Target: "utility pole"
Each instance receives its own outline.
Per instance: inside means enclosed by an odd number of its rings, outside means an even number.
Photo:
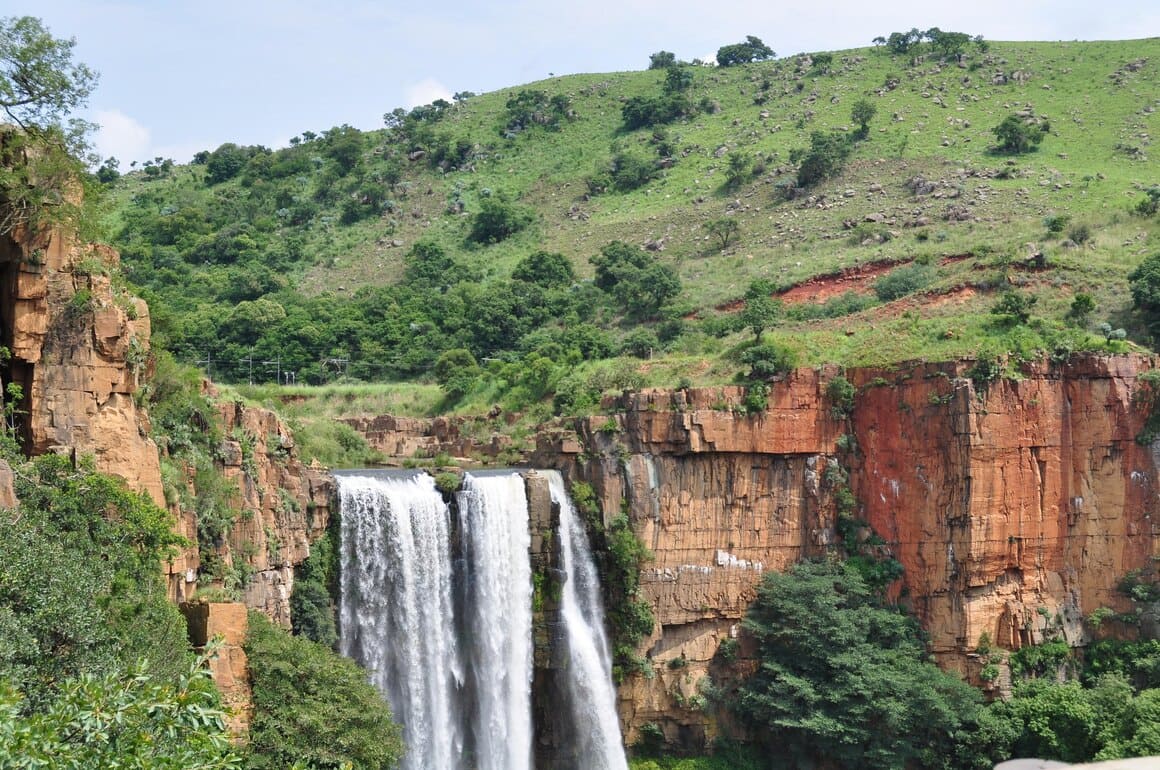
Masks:
[[[252,348],[247,357],[240,360],[240,362],[248,365],[248,381],[249,385],[253,386],[253,363]]]
[[[269,368],[270,366],[274,366],[276,370],[276,375],[275,382],[281,384],[282,380],[280,361],[280,355],[273,360],[263,361],[262,364]]]
[[[207,377],[212,380],[212,353],[208,348],[204,359],[198,360],[194,363],[198,365],[204,365]]]

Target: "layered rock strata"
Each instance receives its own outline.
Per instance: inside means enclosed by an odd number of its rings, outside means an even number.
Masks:
[[[967,377],[972,361],[845,371],[857,391],[851,410],[830,402],[826,389],[839,370],[798,370],[772,387],[767,410],[744,415],[740,388],[639,392],[605,403],[609,416],[595,416],[542,436],[534,463],[557,466],[596,488],[606,518],[624,509],[654,557],[642,573],[642,587],[657,616],[653,634],[640,646],[655,676],[630,678],[620,689],[620,710],[627,743],[634,742],[645,724],[657,724],[670,742],[699,749],[718,727],[702,711],[701,685],[723,640],[740,637],[739,624],[763,573],[827,551],[836,543],[834,490],[847,484],[859,502],[855,515],[869,522],[906,571],[896,590],[921,618],[940,663],[976,680],[983,662],[975,652],[984,634],[1007,651],[1058,636],[1077,646],[1086,642],[1083,618],[1099,607],[1131,608],[1115,588],[1118,578],[1160,554],[1158,450],[1135,443],[1145,417],[1133,403],[1137,375],[1153,363],[1143,356],[1086,356],[1062,366],[1029,365],[1017,377],[979,385]]]
[[[157,447],[148,436],[148,422],[132,398],[140,386],[148,356],[150,325],[146,303],[114,287],[109,275],[117,270],[118,253],[107,247],[81,244],[59,228],[32,232],[19,228],[0,240],[0,336],[10,353],[5,384],[13,383],[21,387],[24,399],[16,406],[18,431],[26,452],[33,455],[56,452],[93,456],[97,470],[123,478],[133,488],[147,493],[156,503],[164,504]]]

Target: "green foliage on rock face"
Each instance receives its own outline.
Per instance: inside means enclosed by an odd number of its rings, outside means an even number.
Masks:
[[[1011,749],[1014,756],[1032,756],[1074,762],[1154,755],[1160,752],[1160,689],[1145,690],[1136,695],[1122,675],[1108,674],[1099,678],[1094,687],[1085,689],[1078,681],[1058,682],[1049,678],[1032,680],[1018,686],[1012,700],[996,702],[992,708],[996,717],[1015,727],[1016,733]]]
[[[337,526],[337,517],[333,518],[334,525],[320,538],[312,543],[310,556],[295,567],[295,579],[290,604],[293,633],[333,649],[338,642],[335,600],[338,593],[338,558],[335,533]]]
[[[823,760],[852,768],[989,768],[1011,732],[984,709],[978,692],[930,663],[915,621],[881,601],[855,568],[837,561],[801,563],[782,574],[767,573],[744,625],[758,640],[760,667],[739,689],[734,711],[758,731],[762,742],[799,767]]]
[[[20,467],[16,478],[21,507],[17,512],[0,513],[4,520],[0,528],[0,676],[23,695],[30,707],[41,707],[59,696],[58,685],[84,673],[101,674],[122,671],[142,659],[149,660],[153,678],[170,682],[186,664],[185,622],[166,598],[160,578],[162,561],[181,539],[172,533],[170,517],[145,498],[126,489],[123,483],[86,468],[74,468],[67,458],[48,454]]]
[[[393,767],[404,753],[400,733],[382,696],[366,680],[366,674],[357,665],[320,644],[287,633],[256,612],[249,613],[249,632],[245,648],[251,666],[254,709],[251,725],[248,766],[256,770],[291,767],[298,761],[317,768],[341,768],[346,762],[355,767],[377,770]]]

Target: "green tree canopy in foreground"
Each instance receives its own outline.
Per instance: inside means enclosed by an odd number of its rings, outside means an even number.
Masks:
[[[982,705],[980,694],[964,682],[939,670],[928,658],[916,621],[882,602],[852,565],[836,561],[799,563],[786,573],[767,573],[744,624],[759,642],[760,669],[740,688],[736,709],[755,728],[763,741],[802,768],[822,758],[847,768],[990,768],[992,745],[1007,745],[1012,728],[993,719]]]

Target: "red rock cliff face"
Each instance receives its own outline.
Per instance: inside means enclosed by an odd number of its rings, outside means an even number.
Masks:
[[[884,538],[907,572],[899,589],[921,617],[942,665],[972,676],[980,665],[971,656],[983,632],[1009,650],[1059,632],[1074,645],[1086,642],[1081,619],[1099,606],[1128,609],[1113,589],[1118,578],[1159,553],[1157,454],[1134,443],[1144,418],[1131,404],[1136,375],[1153,364],[1142,356],[1092,357],[1058,368],[1031,366],[1019,381],[1001,380],[979,389],[965,375],[968,362],[845,372],[859,391],[849,420],[832,414],[825,387],[839,372],[800,370],[774,385],[766,412],[749,416],[733,411],[742,394],[734,388],[639,392],[607,404],[616,414],[581,420],[576,431],[544,436],[535,459],[593,483],[608,517],[627,505],[635,530],[655,554],[641,579],[658,621],[640,651],[650,657],[654,678],[634,677],[620,688],[620,709],[627,742],[634,741],[642,724],[657,723],[671,741],[698,747],[717,729],[700,710],[699,686],[722,639],[738,636],[739,624],[763,571],[780,570],[802,557],[824,553],[835,540],[832,487],[844,468],[864,519]]]
[[[148,423],[133,401],[148,353],[150,326],[146,303],[114,288],[106,273],[115,270],[119,257],[111,248],[80,244],[57,228],[34,234],[20,228],[7,237],[0,237],[0,322],[4,344],[11,351],[10,380],[21,386],[25,397],[19,424],[25,450],[34,455],[54,450],[94,456],[97,469],[125,479],[133,488],[146,492],[158,503],[164,504],[157,447],[147,435]]]
[[[165,505],[158,447],[148,435],[148,419],[135,402],[149,358],[150,320],[147,304],[114,286],[109,276],[116,271],[120,255],[108,247],[81,244],[60,228],[33,233],[20,229],[0,239],[0,342],[12,352],[5,383],[14,382],[23,388],[19,429],[25,450],[32,456],[54,451],[93,457],[98,470],[123,479],[133,488],[146,493],[158,504]],[[227,438],[221,450],[223,472],[238,485],[241,514],[232,530],[224,557],[247,561],[254,575],[243,594],[247,603],[287,626],[294,566],[309,555],[309,543],[326,529],[332,481],[322,469],[305,467],[297,460],[290,432],[272,412],[229,404],[220,407]],[[199,553],[191,547],[167,566],[171,597],[183,601],[194,593]],[[179,533],[197,543],[197,519],[172,505]]]

